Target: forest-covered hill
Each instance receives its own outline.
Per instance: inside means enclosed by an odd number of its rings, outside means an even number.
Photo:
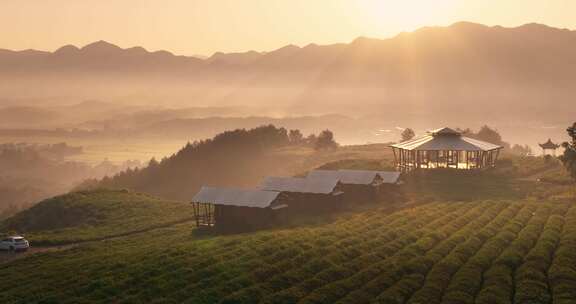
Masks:
[[[146,167],[138,169],[129,169],[111,177],[106,177],[100,180],[87,180],[79,189],[101,188],[130,189],[176,200],[187,201],[204,185],[211,186],[254,187],[266,176],[293,174],[306,165],[306,160],[314,164],[314,160],[310,160],[308,156],[316,156],[317,162],[321,162],[323,153],[315,152],[326,150],[336,144],[332,138],[323,137],[322,134],[333,134],[322,132],[318,135],[312,134],[306,137],[298,130],[288,130],[270,125],[248,129],[239,129],[221,133],[210,139],[189,143],[171,156],[158,160],[152,159]],[[329,143],[327,147],[317,146],[321,142]],[[381,148],[379,156],[391,153],[383,153]]]

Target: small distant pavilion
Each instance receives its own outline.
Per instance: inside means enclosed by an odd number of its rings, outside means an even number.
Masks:
[[[543,156],[549,155],[556,156],[556,150],[561,146],[557,144],[556,144],[551,141],[551,139],[548,139],[548,141],[542,144],[540,144],[538,145],[542,148],[543,154]]]
[[[431,169],[442,168],[465,169],[480,169],[494,167],[502,146],[466,137],[459,132],[449,128],[443,128],[428,132],[423,136],[397,144],[391,145],[394,155],[396,168],[400,171],[407,172],[416,169]]]

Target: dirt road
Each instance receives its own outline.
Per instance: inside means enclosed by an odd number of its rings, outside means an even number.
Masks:
[[[43,247],[31,247],[29,250],[22,252],[0,251],[0,264],[6,263],[18,259],[23,258],[30,255],[43,252],[50,252],[66,250],[75,247],[79,244],[70,244],[68,245],[55,246]]]

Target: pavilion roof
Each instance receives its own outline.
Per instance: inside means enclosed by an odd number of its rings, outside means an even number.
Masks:
[[[266,177],[262,183],[261,190],[284,192],[306,193],[323,194],[329,194],[334,191],[340,180],[336,178],[306,178],[284,177]]]
[[[391,145],[392,147],[407,150],[430,151],[452,150],[453,151],[489,151],[502,148],[501,146],[463,136],[458,132],[449,128],[441,128],[427,133],[428,134],[400,143]]]
[[[229,188],[208,187],[204,186],[192,199],[193,202],[208,203],[212,203],[218,205],[222,205],[246,207],[265,208],[269,207],[275,201],[279,194],[279,192],[256,190],[248,190]]]
[[[556,149],[560,146],[559,145],[552,142],[551,139],[547,139],[549,140],[543,144],[539,144],[540,147],[544,149]]]

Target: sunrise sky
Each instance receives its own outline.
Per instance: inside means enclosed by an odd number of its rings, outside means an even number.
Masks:
[[[576,1],[572,0],[100,0],[0,0],[0,48],[21,50],[28,49],[53,50],[65,44],[83,45],[98,40],[105,40],[123,47],[142,46],[150,50],[165,49],[181,55],[210,55],[216,51],[233,52],[250,50],[267,51],[289,44],[304,45],[311,43],[325,44],[350,41],[359,36],[386,38],[403,31],[410,31],[427,25],[448,25],[458,21],[469,21],[492,25],[516,26],[532,22],[544,23],[556,27],[576,29]]]

